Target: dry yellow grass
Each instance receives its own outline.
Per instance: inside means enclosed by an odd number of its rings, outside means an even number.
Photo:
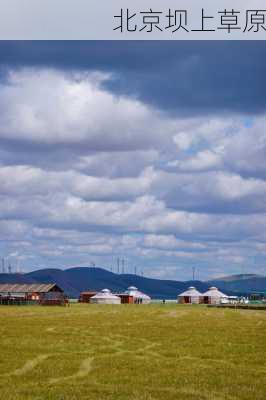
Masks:
[[[163,399],[176,400],[264,400],[266,392],[266,311],[254,311],[209,309],[204,306],[144,305],[101,306],[84,304],[72,306],[68,308],[31,306],[27,307],[0,307],[0,340],[1,346],[0,369],[0,400],[81,400],[85,399],[102,400],[159,400]]]

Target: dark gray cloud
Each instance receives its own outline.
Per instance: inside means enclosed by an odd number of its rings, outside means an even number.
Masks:
[[[113,72],[115,75],[113,81],[106,83],[109,89],[118,93],[129,94],[172,113],[189,115],[213,112],[237,112],[251,114],[261,113],[265,111],[266,107],[265,93],[266,45],[264,41],[216,41],[180,42],[176,41],[162,42],[157,41],[101,42],[40,42],[4,42],[0,43],[1,63],[2,67],[11,66],[51,66],[63,69],[95,70]]]

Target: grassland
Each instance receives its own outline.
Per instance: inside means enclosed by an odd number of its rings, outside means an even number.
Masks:
[[[205,400],[209,399],[216,400],[265,400],[266,392],[266,311],[209,309],[203,306],[151,305],[136,306],[132,305],[112,306],[84,305],[74,305],[68,308],[28,306],[22,307],[0,306],[0,400],[81,400],[85,399],[100,400]]]

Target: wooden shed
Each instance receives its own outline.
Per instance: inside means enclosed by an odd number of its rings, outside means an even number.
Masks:
[[[85,291],[80,293],[79,300],[77,300],[81,303],[90,303],[90,299],[95,295],[96,295],[97,292],[95,291]]]
[[[0,284],[0,304],[21,304],[29,302],[37,303],[43,305],[60,305],[66,303],[66,298],[63,291],[57,284],[53,283],[34,283],[32,284]]]

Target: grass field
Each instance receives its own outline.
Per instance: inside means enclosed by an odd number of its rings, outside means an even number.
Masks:
[[[245,400],[266,400],[266,311],[211,309],[203,306],[151,305],[136,306],[132,305],[113,306],[83,305],[76,304],[68,308],[28,306],[22,307],[0,307],[0,400],[66,400],[81,400],[85,399],[98,400],[141,400],[164,399],[199,400],[203,399],[228,400],[238,399]]]

